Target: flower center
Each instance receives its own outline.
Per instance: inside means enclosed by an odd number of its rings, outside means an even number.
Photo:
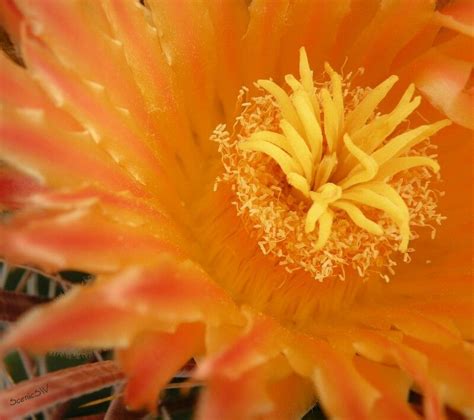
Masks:
[[[315,84],[304,47],[300,51],[299,79],[292,75],[286,75],[287,91],[271,80],[259,80],[255,85],[264,93],[241,104],[242,110],[231,135],[223,125],[217,128],[213,137],[219,144],[225,172],[217,181],[230,183],[235,194],[234,206],[252,231],[264,253],[275,255],[288,270],[304,269],[320,280],[336,274],[343,279],[348,265],[364,277],[371,268],[391,265],[390,255],[395,251],[408,252],[409,241],[414,237],[411,226],[428,225],[430,221],[440,222],[441,218],[436,212],[437,197],[429,188],[431,172],[439,172],[439,165],[433,157],[429,137],[451,123],[448,119],[410,129],[405,128],[408,118],[420,104],[420,96],[413,97],[415,88],[411,84],[392,111],[386,114],[378,113],[379,105],[397,81],[397,76],[391,76],[373,89],[351,88],[350,76],[344,78],[326,64],[327,81]],[[247,90],[242,90],[242,101]]]

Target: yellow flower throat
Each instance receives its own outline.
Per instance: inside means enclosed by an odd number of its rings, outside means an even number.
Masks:
[[[379,239],[375,248],[370,242],[376,237],[398,238],[398,251],[407,252],[411,236],[410,221],[417,216],[403,197],[410,189],[413,195],[409,198],[412,208],[417,196],[426,193],[427,183],[414,182],[414,178],[427,178],[426,167],[437,173],[440,169],[435,158],[424,155],[428,138],[450,123],[449,119],[403,131],[399,127],[419,106],[421,97],[413,97],[415,89],[411,84],[390,113],[381,115],[376,111],[379,105],[397,81],[397,76],[391,76],[374,88],[350,92],[343,77],[326,64],[325,68],[329,81],[316,87],[304,48],[300,51],[299,80],[291,74],[285,77],[289,92],[271,80],[259,80],[256,85],[268,95],[243,104],[244,112],[238,117],[232,136],[219,127],[213,137],[219,142],[226,174],[220,179],[233,182],[237,200],[234,202],[239,212],[251,220],[261,243],[268,242],[268,248],[261,247],[264,253],[272,253],[287,262],[311,272],[321,268],[309,266],[316,260],[300,257],[278,242],[294,240],[296,249],[305,247],[312,257],[337,247],[337,243],[328,244],[336,229],[353,235],[355,226],[359,232],[353,239],[359,245],[372,247],[375,261],[382,254]],[[289,213],[304,214],[302,228],[294,235],[295,225],[274,223],[280,217],[287,218],[280,205],[282,195],[291,195],[283,200]],[[278,194],[266,193],[270,211],[278,212],[278,218],[262,214],[262,191],[273,188]],[[422,203],[427,217],[433,218],[433,203]],[[343,255],[347,258],[358,254],[352,251]],[[348,220],[354,225],[351,229],[347,224]],[[324,261],[319,257],[319,263],[324,265]],[[365,262],[365,269],[372,263]]]

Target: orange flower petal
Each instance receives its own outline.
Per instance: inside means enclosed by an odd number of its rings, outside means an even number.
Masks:
[[[472,38],[465,35],[460,34],[455,36],[444,42],[437,45],[437,50],[441,53],[448,56],[458,60],[469,62],[474,62],[474,46]]]
[[[151,412],[156,412],[159,393],[179,369],[193,356],[201,351],[203,346],[204,332],[202,324],[184,324],[179,326],[175,333],[146,333],[135,337],[129,348],[117,352],[118,361],[128,378],[125,390],[125,401],[130,408],[135,410],[143,408],[147,408]]]
[[[193,262],[179,262],[167,256],[161,256],[154,267],[146,268],[130,268],[112,276],[100,276],[90,285],[75,289],[50,304],[39,307],[25,315],[3,340],[0,350],[4,352],[17,347],[36,352],[44,352],[53,349],[75,347],[112,347],[123,348],[129,346],[135,336],[145,331],[173,332],[179,324],[201,322],[214,326],[227,323],[237,325],[242,322],[240,314],[230,298]]]
[[[161,44],[168,61],[176,73],[178,84],[182,89],[181,93],[185,100],[188,116],[195,130],[199,134],[200,148],[209,149],[208,136],[219,121],[215,84],[216,76],[216,48],[214,29],[207,9],[202,1],[182,2],[171,0],[158,1],[151,0],[146,3],[151,10],[153,20],[156,26],[162,32],[161,39]],[[189,69],[192,69],[192,77],[190,77]]]
[[[371,418],[377,418],[389,420],[406,419],[414,420],[418,418],[415,414],[409,407],[407,403],[411,380],[402,372],[396,368],[372,362],[357,355],[354,359],[354,364],[357,370],[370,384],[376,388],[380,395],[375,402],[370,415]]]
[[[245,3],[238,0],[206,0],[205,3],[211,18],[215,33],[215,39],[217,55],[217,87],[219,96],[223,104],[227,121],[230,127],[236,116],[236,100],[239,90],[244,83],[243,76],[243,44],[242,40],[246,32],[249,19],[249,13]]]
[[[43,190],[36,180],[17,171],[5,166],[0,166],[0,210],[13,209],[17,209],[23,206],[28,197]]]
[[[350,419],[368,419],[369,413],[377,395],[373,387],[358,374],[349,357],[334,350],[325,342],[307,337],[299,336],[296,343],[290,348],[286,350],[286,356],[297,373],[310,378],[314,381],[318,396],[325,411],[331,416]]]
[[[289,0],[277,0],[269,2],[262,0],[256,0],[251,3],[249,9],[250,20],[247,31],[243,40],[244,46],[244,54],[243,59],[245,64],[244,69],[245,85],[250,88],[255,80],[274,76],[277,64],[280,48],[281,39],[283,35],[285,27],[285,20],[289,4]]]
[[[36,1],[32,0],[15,0],[18,7],[24,18],[27,33],[32,34],[43,42],[54,54],[61,65],[80,74],[82,79],[90,81],[106,89],[114,105],[128,109],[132,115],[137,124],[142,124],[141,128],[148,127],[147,118],[140,93],[133,79],[131,70],[128,66],[121,46],[112,36],[112,31],[99,2],[88,2],[84,4],[78,1],[64,2],[53,0]],[[27,41],[22,35],[22,44]]]
[[[473,353],[471,349],[462,347],[447,349],[415,339],[408,337],[403,341],[408,345],[426,356],[429,364],[429,370],[437,387],[440,394],[448,404],[468,417],[472,416],[474,412],[474,378]]]
[[[20,34],[20,29],[21,15],[15,4],[14,0],[5,0],[0,3],[0,26],[6,29],[12,41],[17,45],[19,44]]]
[[[444,419],[444,411],[440,397],[431,379],[427,370],[427,360],[420,353],[416,352],[400,343],[390,340],[375,332],[364,331],[361,336],[362,341],[356,344],[357,350],[361,355],[377,362],[394,360],[397,365],[412,378],[422,391],[424,398],[423,402],[425,415],[427,419],[434,420]]]
[[[149,190],[165,200],[170,207],[179,212],[180,206],[176,192],[171,185],[169,177],[150,144],[145,141],[146,137],[135,124],[136,120],[127,113],[120,112],[118,108],[113,105],[102,89],[92,85],[60,64],[41,43],[30,35],[24,33],[22,39],[22,46],[25,59],[33,75],[55,100],[56,104],[72,113],[87,129],[95,140],[123,167],[139,182],[146,185]]]
[[[411,303],[413,308],[429,316],[437,316],[441,315],[447,317],[452,321],[460,333],[464,340],[474,340],[474,308],[472,304],[472,300],[468,295],[467,289],[464,289],[464,297],[456,299],[441,298]],[[472,278],[469,279],[471,285],[472,283]]]
[[[474,10],[472,6],[472,2],[469,0],[454,0],[436,14],[436,22],[445,27],[474,38]]]
[[[406,334],[421,339],[425,342],[430,343],[436,343],[439,345],[447,347],[462,344],[461,335],[454,325],[448,320],[443,320],[441,314],[429,316],[416,311],[396,311],[391,315],[394,319],[394,325]]]
[[[362,32],[370,23],[378,10],[380,3],[378,0],[359,0],[350,2],[350,8],[342,20],[331,53],[331,57],[330,64],[336,69],[342,66],[347,56],[347,52],[353,44],[359,37]]]
[[[144,98],[148,113],[148,119],[156,121],[157,128],[153,134],[162,141],[166,142],[165,146],[179,154],[180,158],[186,165],[188,172],[195,170],[197,166],[193,164],[197,151],[185,116],[183,92],[179,91],[175,76],[161,48],[158,31],[150,22],[146,22],[145,14],[147,10],[137,2],[120,2],[108,0],[103,0],[102,5],[111,23],[117,39],[122,43],[127,61],[133,72],[134,78]]]
[[[238,420],[256,418],[269,413],[272,407],[272,403],[264,387],[265,379],[264,371],[261,369],[252,369],[235,379],[231,379],[225,376],[216,375],[208,381],[206,389],[201,397],[197,411],[197,419],[202,420],[215,419]]]
[[[313,384],[308,380],[294,374],[291,374],[284,378],[270,383],[268,387],[268,393],[272,400],[273,408],[271,412],[263,415],[263,419],[270,420],[278,419],[281,420],[289,420],[297,418],[302,418],[307,411],[315,404],[316,398]]]
[[[472,112],[474,108],[474,98],[472,92],[467,91],[467,86],[471,77],[472,62],[461,61],[446,55],[441,52],[436,48],[432,48],[427,53],[420,57],[404,71],[409,72],[416,85],[432,104],[443,112],[451,119],[455,122],[465,127],[474,128],[474,118]]]
[[[4,104],[0,121],[0,142],[2,149],[2,159],[17,167],[21,170],[25,170],[51,187],[58,187],[72,185],[82,182],[94,183],[116,191],[127,189],[138,195],[143,195],[143,187],[121,168],[113,162],[109,155],[98,147],[87,133],[81,133],[65,131],[51,124],[41,111],[30,110],[21,108],[16,109]]]
[[[2,241],[0,245],[0,253],[14,264],[31,264],[49,272],[66,268],[95,273],[115,271],[129,264],[149,262],[161,252],[182,253],[178,246],[164,239],[157,234],[150,234],[145,227],[136,227],[118,224],[102,213],[99,208],[91,207],[91,202],[85,201],[84,206],[61,212],[45,211],[33,211],[14,218],[9,224],[1,226]],[[64,229],[66,223],[68,228]]]
[[[282,340],[284,336],[283,329],[271,318],[257,315],[250,325],[249,332],[243,335],[237,340],[226,350],[218,354],[214,357],[208,358],[199,366],[196,377],[200,379],[216,375],[225,376],[232,378],[236,378],[242,375],[249,370],[267,362],[279,354]]]
[[[351,10],[353,6],[349,0],[336,1],[314,0],[298,0],[290,3],[284,27],[284,33],[281,40],[281,51],[279,55],[279,69],[281,78],[288,73],[297,74],[298,65],[297,60],[290,60],[289,57],[298,57],[298,51],[300,47],[304,46],[306,50],[310,64],[317,75],[331,53],[335,51],[334,45],[339,31],[344,32],[347,28],[340,25],[344,18]],[[366,12],[370,14],[370,5],[364,5]],[[335,64],[331,59],[331,65]]]
[[[390,67],[398,52],[422,29],[430,22],[434,12],[434,2],[430,0],[421,0],[414,2],[410,0],[397,0],[388,2],[379,3],[378,11],[346,54],[350,61],[350,68],[365,67],[365,80],[377,82],[388,73]],[[410,13],[406,13],[409,8]]]
[[[25,69],[17,65],[4,54],[6,53],[0,52],[0,101],[17,108],[33,108],[43,110],[48,116],[48,120],[63,129],[69,130],[80,131],[81,127],[72,117],[56,108],[43,91],[41,91],[31,78]]]

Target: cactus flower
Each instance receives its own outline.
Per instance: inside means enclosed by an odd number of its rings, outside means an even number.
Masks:
[[[68,269],[90,273],[94,280],[26,313],[1,339],[0,353],[21,349],[38,355],[52,350],[110,348],[127,379],[123,398],[130,409],[156,412],[160,392],[190,358],[197,362],[190,381],[204,385],[195,414],[197,419],[297,419],[318,403],[331,419],[416,419],[419,415],[407,401],[411,389],[423,396],[422,416],[432,420],[444,419],[448,410],[474,417],[473,322],[471,165],[473,116],[472,75],[473,7],[471,1],[397,0],[193,0],[2,0],[0,21],[15,48],[17,63],[3,51],[0,56],[0,257],[10,264],[32,267],[49,275]]]

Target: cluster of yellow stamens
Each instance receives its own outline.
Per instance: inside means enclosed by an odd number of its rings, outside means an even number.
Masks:
[[[263,254],[273,254],[288,271],[303,269],[319,280],[333,275],[343,279],[348,265],[365,278],[371,269],[381,274],[380,267],[390,268],[394,263],[389,257],[396,250],[407,252],[410,239],[417,235],[410,231],[413,226],[431,226],[443,219],[436,211],[436,194],[429,188],[432,171],[438,172],[439,166],[431,152],[429,137],[451,123],[448,119],[410,129],[406,129],[408,118],[420,104],[421,98],[414,95],[415,89],[411,84],[391,112],[381,115],[378,107],[397,81],[397,76],[391,76],[373,89],[352,88],[350,75],[344,78],[326,64],[327,82],[315,83],[304,48],[300,51],[299,80],[291,74],[284,78],[289,87],[287,91],[271,80],[260,80],[255,85],[266,94],[246,100],[247,88],[241,91],[242,109],[230,134],[223,124],[216,129],[212,139],[218,142],[225,171],[217,180],[230,184],[235,198],[232,202],[245,223],[251,229]]]
[[[383,211],[397,224],[401,235],[400,251],[406,251],[410,237],[409,212],[405,203],[396,190],[387,183],[388,179],[399,172],[418,166],[427,166],[437,172],[440,165],[432,158],[421,156],[400,156],[450,123],[449,119],[422,126],[402,133],[386,142],[387,136],[416,109],[420,102],[420,97],[413,98],[414,86],[409,87],[393,111],[367,123],[379,104],[398,79],[395,75],[390,77],[368,93],[365,97],[351,112],[345,113],[342,77],[326,63],[325,69],[331,79],[331,90],[323,87],[316,96],[312,73],[304,48],[300,52],[300,80],[289,74],[285,79],[292,90],[290,95],[271,80],[259,80],[258,85],[274,96],[281,111],[280,132],[258,131],[251,135],[249,139],[239,145],[240,149],[265,153],[277,163],[286,176],[288,183],[312,202],[305,221],[305,232],[312,232],[319,222],[319,233],[315,249],[322,250],[330,235],[334,216],[333,207],[344,210],[356,225],[375,235],[383,235],[383,230],[380,225],[366,217],[359,207],[363,204]]]

